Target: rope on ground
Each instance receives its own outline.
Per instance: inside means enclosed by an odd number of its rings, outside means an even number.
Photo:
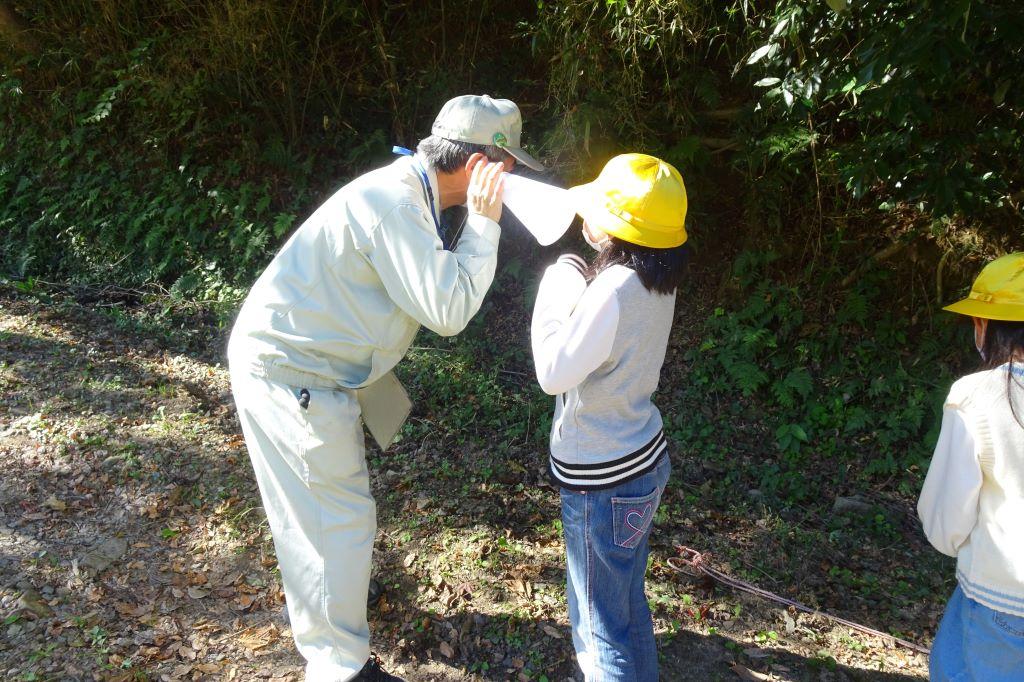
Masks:
[[[788,606],[805,613],[823,617],[862,633],[881,638],[926,655],[930,654],[930,649],[915,643],[809,607],[797,602],[762,589],[744,581],[732,577],[710,566],[708,556],[682,545],[677,546],[681,556],[669,558],[667,563],[673,570],[694,577],[705,576],[732,588]]]

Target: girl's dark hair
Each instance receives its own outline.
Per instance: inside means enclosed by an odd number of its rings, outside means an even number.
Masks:
[[[992,369],[1008,363],[1006,390],[1011,412],[1017,422],[1024,428],[1024,421],[1015,404],[1012,388],[1014,383],[1024,387],[1024,381],[1015,372],[1024,372],[1024,364],[1021,360],[1024,355],[1024,322],[988,320],[985,336],[982,346],[985,369]]]
[[[605,269],[614,265],[623,265],[632,269],[636,272],[645,288],[649,291],[664,294],[671,294],[680,286],[685,275],[689,259],[689,248],[687,244],[671,248],[654,248],[637,245],[609,235],[610,242],[600,253],[587,274],[588,279],[592,279]]]

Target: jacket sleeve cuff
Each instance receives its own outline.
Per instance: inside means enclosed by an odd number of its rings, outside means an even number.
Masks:
[[[499,242],[501,231],[498,223],[485,216],[478,214],[470,213],[467,218],[466,225],[466,229],[470,231],[477,236],[487,241],[497,248]]]

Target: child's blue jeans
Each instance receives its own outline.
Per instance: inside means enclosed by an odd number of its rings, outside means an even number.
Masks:
[[[947,605],[933,644],[930,661],[930,679],[934,682],[952,681],[961,682],[1019,682],[1024,679],[1024,618],[991,609],[966,597],[958,585]]]
[[[667,453],[654,470],[632,481],[610,489],[581,491],[561,490],[563,530],[567,553],[567,594],[574,645],[578,662],[588,682],[624,681],[637,682],[656,682],[658,678],[658,661],[651,616],[644,589],[646,567],[649,550],[648,540],[654,516],[669,478],[671,467]]]

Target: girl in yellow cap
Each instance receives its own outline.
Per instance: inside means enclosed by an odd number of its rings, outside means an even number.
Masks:
[[[931,680],[1024,681],[1024,253],[1014,253],[993,261],[981,271],[968,297],[945,308],[973,318],[976,344],[985,369],[956,381],[945,402],[941,432],[917,507],[927,538],[940,552],[957,558],[957,587],[946,608],[933,645],[930,663]]]
[[[671,470],[660,412],[650,399],[657,388],[674,314],[675,293],[686,267],[686,190],[679,172],[666,162],[644,154],[624,154],[611,159],[594,182],[569,190],[577,211],[584,218],[583,236],[599,253],[592,268],[576,255],[561,256],[545,273],[539,288],[532,324],[532,344],[538,379],[544,391],[557,396],[550,440],[550,473],[561,490],[563,530],[567,554],[567,597],[577,659],[587,680],[657,681],[658,677],[657,651],[644,587],[649,532]]]

